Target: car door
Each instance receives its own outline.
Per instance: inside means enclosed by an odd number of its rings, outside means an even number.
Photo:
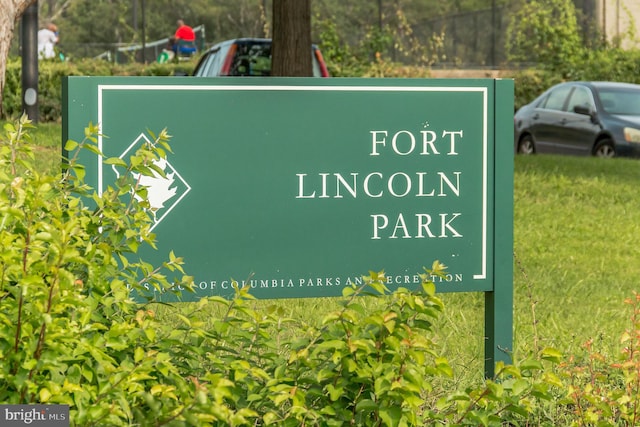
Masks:
[[[560,153],[565,152],[566,148],[563,142],[562,129],[567,120],[566,104],[572,89],[570,85],[563,85],[552,89],[546,98],[535,110],[531,120],[531,130],[535,140],[537,149],[540,152]]]
[[[582,111],[595,112],[595,103],[591,90],[585,86],[576,85],[570,94],[567,105],[567,116],[559,133],[559,137],[563,145],[567,151],[573,154],[590,155],[597,135],[600,129],[598,125],[593,121],[592,116],[582,113],[576,113],[576,107],[584,107]]]

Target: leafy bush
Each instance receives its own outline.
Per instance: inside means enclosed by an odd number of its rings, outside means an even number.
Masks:
[[[640,424],[640,294],[635,294],[633,298],[629,298],[624,302],[631,306],[630,327],[620,336],[621,350],[618,355],[607,354],[598,349],[598,344],[591,339],[584,344],[586,355],[572,355],[563,365],[562,374],[568,381],[567,394],[564,402],[572,410],[579,425],[627,425],[632,426]]]
[[[507,43],[508,59],[512,64],[532,62],[537,67],[535,71],[530,70],[514,73],[516,97],[515,102],[516,109],[531,101],[549,87],[562,81],[577,80],[614,81],[640,83],[639,65],[640,61],[640,49],[623,49],[616,45],[610,46],[605,41],[586,48],[578,29],[577,18],[574,3],[569,0],[533,0],[525,3],[513,16],[507,31]]]
[[[514,80],[515,94],[514,105],[516,109],[530,102],[553,85],[568,80],[601,81],[614,81],[640,84],[640,50],[636,49],[625,50],[617,48],[601,48],[603,49],[585,50],[582,56],[564,65],[568,68],[561,72],[546,70],[526,70],[514,72],[511,76]]]
[[[514,73],[512,77],[514,80],[514,109],[517,109],[526,104],[532,101],[550,87],[562,81],[558,76],[552,73],[542,72],[534,70],[525,70]]]
[[[99,196],[83,182],[84,169],[71,157],[63,175],[41,175],[32,164],[32,147],[27,143],[29,122],[26,118],[5,126],[6,136],[0,146],[0,243],[0,321],[0,403],[53,403],[69,405],[73,425],[147,425],[220,423],[224,425],[276,424],[283,425],[339,425],[352,418],[362,425],[423,425],[425,394],[434,376],[452,374],[447,362],[438,356],[431,340],[432,322],[443,309],[432,282],[427,281],[431,274],[443,274],[439,264],[425,274],[420,292],[398,291],[377,311],[366,312],[361,294],[382,295],[385,291],[383,274],[371,274],[364,288],[348,290],[343,309],[327,315],[319,329],[300,326],[289,331],[290,323],[279,311],[263,313],[250,309],[251,296],[242,288],[233,302],[215,297],[202,299],[188,316],[179,305],[135,304],[129,290],[142,290],[142,284],[151,284],[158,293],[169,292],[177,285],[189,288],[191,278],[183,275],[180,283],[169,283],[166,272],[182,273],[181,260],[170,253],[167,262],[157,268],[134,258],[140,245],[153,245],[145,192],[132,177],[136,174],[162,173],[153,163],[170,150],[164,130],[128,160],[105,159],[105,163],[123,169],[119,180]],[[73,154],[84,148],[97,154],[95,128],[89,125],[84,142],[67,141],[66,148]],[[221,315],[207,324],[195,315],[210,305],[220,306]]]
[[[398,26],[402,27],[403,40],[394,40],[398,35],[398,30],[386,25],[383,30],[377,27],[368,28],[365,37],[359,46],[353,48],[342,42],[334,20],[323,20],[318,23],[321,41],[320,47],[332,77],[410,77],[414,78],[429,77],[429,66],[438,60],[438,52],[441,45],[438,38],[433,36],[427,47],[416,37],[412,33],[403,14],[399,13],[396,17],[399,21]],[[412,63],[421,64],[416,66],[405,66],[385,58],[385,52],[389,51],[392,45],[400,57],[412,57]]]
[[[67,61],[63,62],[50,60],[39,61],[38,86],[39,120],[45,122],[53,121],[60,122],[62,117],[62,79],[67,76],[170,76],[177,72],[190,74],[195,66],[193,62],[158,64],[160,63],[118,65],[102,60],[87,59],[78,61]],[[6,79],[2,101],[3,111],[6,117],[17,118],[22,114],[22,69],[20,57],[8,60],[6,72]]]
[[[176,285],[188,288],[192,280],[182,272],[182,260],[171,253],[163,266],[152,266],[134,256],[141,245],[154,245],[144,193],[132,175],[159,172],[153,163],[171,150],[164,130],[125,162],[120,159],[105,159],[105,163],[122,169],[119,180],[99,197],[83,180],[83,168],[71,158],[62,174],[41,174],[33,165],[33,148],[28,142],[29,121],[24,118],[5,127],[6,137],[0,139],[0,317],[0,403],[53,403],[70,405],[71,425],[119,426],[124,425],[222,425],[337,426],[351,424],[366,426],[479,425],[637,425],[640,376],[640,295],[628,301],[632,308],[631,328],[622,335],[623,347],[620,358],[600,353],[589,342],[586,355],[575,355],[567,359],[549,347],[511,365],[498,364],[495,378],[460,387],[460,381],[438,348],[434,326],[444,310],[430,277],[444,273],[444,266],[436,262],[422,275],[423,285],[415,291],[401,289],[387,296],[384,273],[369,273],[362,288],[347,288],[337,310],[327,313],[317,325],[286,317],[283,307],[263,305],[257,308],[247,289],[239,289],[231,302],[216,296],[187,304],[134,303],[129,291],[150,283],[158,293],[172,292]],[[73,153],[85,148],[97,154],[94,126],[87,127],[85,142],[68,141],[65,147]],[[177,284],[167,281],[168,273],[182,278]]]
[[[609,47],[595,50],[588,50],[576,67],[579,70],[574,73],[577,80],[588,80],[617,81],[633,83],[640,83],[640,49],[625,49]]]
[[[443,266],[436,262],[423,276],[423,286],[415,292],[400,290],[386,297],[383,304],[366,307],[366,299],[386,294],[384,273],[371,273],[362,288],[346,288],[341,309],[327,314],[317,328],[285,317],[281,309],[255,310],[247,290],[240,288],[232,302],[213,296],[188,306],[132,302],[130,288],[141,290],[142,283],[152,284],[158,292],[171,292],[176,284],[189,288],[190,278],[183,275],[180,283],[170,283],[165,277],[171,270],[182,274],[181,259],[171,254],[162,266],[155,267],[134,258],[140,245],[153,245],[147,201],[136,202],[145,192],[133,178],[133,173],[149,174],[156,169],[153,162],[170,150],[166,132],[151,136],[151,143],[143,147],[127,161],[106,158],[104,162],[123,169],[118,181],[99,196],[83,182],[83,168],[71,158],[62,176],[41,175],[32,165],[32,147],[27,143],[29,123],[25,118],[6,126],[6,137],[0,145],[0,243],[0,321],[0,403],[53,403],[69,405],[73,425],[201,425],[209,422],[224,425],[342,425],[352,420],[359,425],[423,425],[432,419],[476,421],[501,415],[492,401],[508,395],[498,390],[517,390],[510,407],[516,408],[527,390],[524,384],[504,385],[489,384],[480,391],[471,390],[442,398],[437,406],[433,395],[437,378],[452,377],[453,371],[432,340],[433,325],[444,308],[429,277],[443,274]],[[68,141],[65,147],[73,153],[86,148],[97,154],[95,128],[88,126],[85,142]],[[217,306],[217,316],[202,316],[203,311]],[[519,371],[504,368],[510,376]]]
[[[140,191],[130,179],[123,179],[116,188],[110,188],[99,198],[82,183],[82,168],[71,159],[69,168],[62,177],[41,174],[32,166],[33,150],[27,142],[29,123],[24,117],[14,125],[5,125],[6,135],[0,147],[0,215],[3,219],[0,234],[0,319],[3,326],[0,330],[0,401],[4,403],[54,403],[71,405],[75,425],[120,425],[135,422],[145,424],[173,420],[191,407],[200,405],[195,384],[179,371],[171,361],[173,350],[159,336],[162,332],[145,307],[133,304],[129,296],[129,287],[146,280],[163,291],[172,287],[159,271],[140,261],[128,261],[126,255],[135,252],[140,244],[152,244],[153,235],[148,232],[150,221],[143,205],[134,204],[134,194]],[[165,134],[161,134],[152,146],[145,147],[137,155],[141,162],[128,170],[148,173],[148,162],[165,148]],[[180,259],[173,256],[162,266],[162,270],[181,271]],[[86,131],[87,138],[81,145],[95,151],[94,127]],[[93,197],[95,207],[91,209],[84,206],[80,194]],[[69,142],[67,147],[72,148],[77,143]]]
[[[512,17],[507,32],[507,54],[509,62],[532,62],[545,69],[567,75],[566,71],[570,68],[574,61],[578,59],[584,50],[577,22],[575,7],[571,0],[534,0],[524,3]]]

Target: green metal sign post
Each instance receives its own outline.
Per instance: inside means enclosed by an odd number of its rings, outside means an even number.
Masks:
[[[82,140],[84,127],[91,121],[100,125],[99,147],[107,157],[126,157],[145,141],[147,129],[156,132],[168,127],[173,152],[161,166],[168,178],[149,181],[159,251],[143,255],[150,263],[172,250],[186,260],[185,270],[194,277],[197,293],[184,293],[184,301],[211,295],[232,296],[232,280],[249,287],[257,298],[338,297],[345,286],[360,283],[365,272],[385,270],[389,289],[418,286],[423,268],[437,259],[448,267],[446,279],[434,278],[438,292],[484,292],[486,296],[486,370],[491,374],[496,360],[506,360],[512,346],[513,138],[513,81],[496,79],[449,80],[429,79],[354,79],[238,78],[212,79],[68,77],[64,83],[64,139]],[[82,160],[87,170],[87,179],[99,192],[118,177],[116,170],[88,154]]]

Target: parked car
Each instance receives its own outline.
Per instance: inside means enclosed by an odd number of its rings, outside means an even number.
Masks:
[[[208,49],[200,59],[194,71],[193,75],[197,77],[240,76],[271,76],[271,39],[249,38],[241,38],[221,42]],[[313,77],[330,77],[327,68],[321,53],[316,45],[312,45],[310,53],[313,61]]]
[[[640,85],[626,83],[606,82],[567,82],[553,86],[529,104],[524,106],[517,111],[514,118],[515,134],[515,149],[519,154],[552,153],[591,155],[602,157],[627,156],[640,157]]]

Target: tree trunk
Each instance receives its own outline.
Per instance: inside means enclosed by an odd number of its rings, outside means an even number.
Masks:
[[[21,17],[23,13],[29,6],[38,0],[0,0],[0,29],[0,117],[4,116],[2,104],[5,82],[6,65],[12,38],[17,20]]]
[[[273,0],[273,31],[272,54],[272,65],[271,76],[278,76],[313,77],[311,43],[311,0]]]

